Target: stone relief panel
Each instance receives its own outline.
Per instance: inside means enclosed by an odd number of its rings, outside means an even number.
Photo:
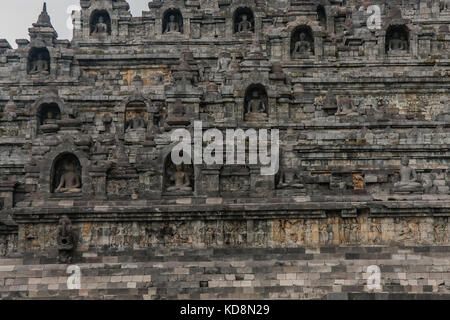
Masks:
[[[187,247],[191,248],[222,247],[300,247],[394,245],[416,246],[421,245],[449,245],[449,222],[447,217],[424,218],[420,217],[376,218],[363,215],[355,218],[342,218],[338,216],[331,216],[321,219],[278,219],[247,221],[243,220],[226,220],[206,221],[202,220],[162,222],[116,222],[74,223],[73,228],[76,232],[76,250],[84,251],[93,248],[109,247],[113,250],[145,249],[155,247]],[[54,248],[57,241],[58,223],[46,225],[27,225],[19,234],[19,241],[25,242],[25,252]],[[4,242],[1,248],[5,254],[12,252],[16,246],[17,240],[13,237]]]
[[[225,166],[221,169],[219,178],[219,182],[220,194],[225,197],[239,194],[246,196],[250,190],[250,171],[248,167],[240,165],[236,165],[234,166]]]
[[[1,234],[0,237],[0,257],[5,257],[17,252],[18,248],[18,235],[16,234]]]

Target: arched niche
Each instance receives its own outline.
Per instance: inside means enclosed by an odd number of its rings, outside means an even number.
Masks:
[[[190,193],[194,191],[195,180],[194,175],[194,168],[191,162],[178,165],[174,164],[171,157],[171,152],[165,157],[164,167],[163,190],[168,193]]]
[[[253,12],[250,8],[246,7],[241,7],[236,9],[234,13],[233,18],[234,33],[254,33],[255,31],[255,18]]]
[[[134,100],[127,103],[125,109],[124,119],[125,127],[125,132],[133,131],[140,129],[146,129],[148,122],[148,115],[147,106],[145,102],[141,100]]]
[[[60,154],[54,159],[51,172],[50,185],[50,189],[51,193],[69,194],[74,193],[82,193],[82,169],[81,164],[77,156],[69,152]]]
[[[182,14],[180,10],[175,8],[171,8],[171,9],[166,10],[163,16],[162,25],[162,33],[165,34],[182,34],[183,32],[183,18]]]
[[[244,111],[246,115],[246,119],[253,118],[258,119],[262,117],[266,118],[268,113],[268,96],[266,88],[261,84],[252,84],[247,88],[245,92],[244,107]]]
[[[105,10],[96,10],[92,12],[90,19],[90,34],[93,35],[111,35],[111,19],[109,13]]]
[[[28,60],[27,70],[28,74],[39,74],[48,75],[50,72],[50,54],[47,48],[43,47],[44,48],[33,48],[29,51]]]
[[[409,32],[408,28],[404,25],[393,25],[388,28],[386,32],[385,45],[385,53],[405,53],[409,52]]]
[[[319,25],[326,28],[327,24],[326,10],[325,9],[322,5],[318,5],[317,8],[316,13],[317,11],[317,18],[319,22]]]
[[[313,33],[311,27],[304,25],[302,25],[295,28],[292,32],[291,37],[291,41],[290,50],[292,59],[298,59],[307,58],[314,54],[314,40]]]

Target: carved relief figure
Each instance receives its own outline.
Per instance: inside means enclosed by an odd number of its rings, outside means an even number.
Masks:
[[[415,170],[409,166],[409,159],[406,157],[404,157],[401,162],[403,167],[400,170],[400,181],[394,185],[394,191],[399,193],[420,192],[422,191],[422,186],[417,180],[417,174]]]
[[[55,192],[60,193],[79,193],[82,191],[81,186],[81,178],[78,172],[76,172],[75,166],[73,162],[68,159],[63,159],[62,165],[63,167],[63,172],[64,172],[61,176],[60,180]]]
[[[356,173],[358,174],[353,174],[352,177],[354,190],[364,190],[364,177],[360,174]]]
[[[59,220],[59,224],[57,230],[57,243],[59,252],[58,259],[60,263],[67,263],[67,264],[71,263],[72,257],[71,253],[74,248],[75,244],[75,238],[73,229],[72,224],[69,218],[65,215]]]

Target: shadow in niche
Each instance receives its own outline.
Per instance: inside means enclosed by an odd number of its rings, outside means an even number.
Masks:
[[[317,16],[319,23],[320,26],[325,27],[327,26],[327,20],[325,8],[321,5],[318,5],[317,8]]]

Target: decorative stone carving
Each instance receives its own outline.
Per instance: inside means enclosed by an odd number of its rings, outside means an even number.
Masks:
[[[72,155],[64,156],[56,162],[54,170],[54,177],[58,183],[55,189],[55,193],[78,193],[82,192],[81,185],[81,169],[78,160]]]
[[[361,174],[357,173],[352,175],[353,185],[353,187],[355,191],[360,190],[364,190],[364,178]]]
[[[415,170],[409,166],[409,159],[405,156],[402,160],[402,167],[400,170],[400,181],[394,184],[394,192],[399,193],[413,193],[422,192],[423,188],[421,184],[417,181],[417,174]]]
[[[59,221],[59,224],[57,230],[57,239],[58,251],[59,255],[58,256],[58,260],[60,263],[69,264],[72,262],[72,253],[75,247],[75,234],[73,229],[72,224],[68,216],[64,215]]]
[[[172,109],[172,111],[166,120],[166,123],[171,126],[185,126],[190,124],[190,120],[185,116],[185,107],[181,99],[177,99]]]

